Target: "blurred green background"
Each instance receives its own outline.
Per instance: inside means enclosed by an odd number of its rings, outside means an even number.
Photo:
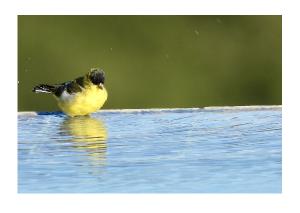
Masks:
[[[109,95],[108,100],[103,108],[147,108],[216,106],[233,105],[267,105],[282,104],[282,16],[277,16],[18,16],[18,110],[58,111],[55,99],[45,94],[34,94],[31,90],[38,83],[61,83],[85,74],[91,67],[100,67],[104,69],[106,74],[106,85]]]

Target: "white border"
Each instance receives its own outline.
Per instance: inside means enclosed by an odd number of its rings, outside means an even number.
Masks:
[[[291,1],[287,1],[282,5],[283,1],[269,0],[209,0],[205,1],[189,0],[180,1],[176,0],[158,1],[109,0],[105,1],[89,0],[82,1],[74,0],[47,1],[37,0],[26,0],[1,2],[1,40],[1,89],[2,93],[1,100],[1,109],[3,113],[3,118],[1,122],[1,131],[3,130],[1,142],[1,178],[0,185],[2,197],[0,212],[84,212],[88,211],[103,212],[223,212],[300,212],[298,201],[299,185],[299,133],[299,87],[299,40],[299,19],[297,5]],[[135,194],[126,195],[114,194],[97,194],[87,195],[83,194],[67,195],[31,195],[17,194],[16,148],[17,134],[16,130],[17,94],[17,78],[16,74],[17,66],[16,58],[17,52],[17,14],[44,14],[104,14],[169,14],[179,14],[225,15],[229,14],[238,15],[263,15],[278,15],[283,14],[284,44],[283,68],[284,72],[283,81],[283,98],[284,102],[283,111],[283,148],[284,152],[283,167],[283,194],[270,195],[266,194],[170,194],[149,194],[145,195]]]
[[[98,1],[96,0],[64,0],[54,3],[50,0],[45,1],[30,0],[18,1],[16,13],[21,14],[26,14],[37,15],[41,14],[56,15],[62,14],[71,15],[94,15],[143,15],[190,15],[194,14],[213,15],[241,14],[245,15],[260,14],[264,15],[281,14],[281,1],[275,0],[253,0],[249,1],[243,0],[184,0],[146,0],[105,0]]]

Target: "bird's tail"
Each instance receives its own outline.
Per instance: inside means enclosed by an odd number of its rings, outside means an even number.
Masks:
[[[55,92],[57,87],[50,85],[44,84],[40,84],[36,86],[35,86],[32,91],[36,93],[53,93]]]

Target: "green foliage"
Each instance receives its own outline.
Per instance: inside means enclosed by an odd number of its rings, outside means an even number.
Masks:
[[[281,16],[18,16],[18,111],[28,110],[49,111],[58,110],[54,98],[44,94],[35,94],[31,91],[34,86],[41,83],[59,83],[70,80],[85,74],[91,67],[102,67],[106,73],[106,85],[109,95],[104,108],[137,108],[170,107],[198,107],[216,105],[258,105],[281,104],[282,98],[281,92],[282,86],[282,63],[281,59],[282,51],[282,21]]]

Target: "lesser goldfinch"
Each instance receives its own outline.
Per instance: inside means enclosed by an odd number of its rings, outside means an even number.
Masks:
[[[33,92],[38,93],[46,93],[53,94],[57,101],[59,106],[64,113],[72,117],[76,116],[87,115],[96,111],[101,108],[107,99],[107,92],[104,86],[105,75],[103,70],[98,68],[92,68],[85,76],[76,78],[75,80],[59,84],[50,85],[46,84],[42,84],[38,85],[33,88]]]

